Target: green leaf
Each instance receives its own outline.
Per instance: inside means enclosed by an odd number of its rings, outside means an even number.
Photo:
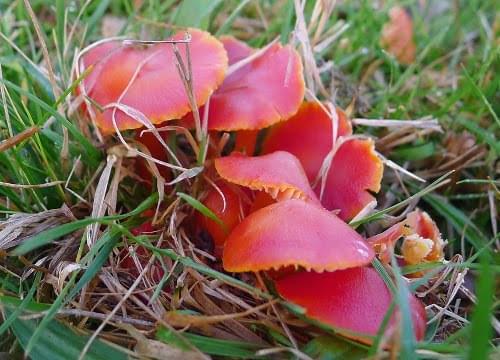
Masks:
[[[178,191],[177,195],[195,209],[205,216],[209,218],[217,223],[227,232],[227,227],[224,222],[207,207],[198,200],[194,198],[187,194]]]
[[[84,227],[97,222],[104,223],[108,223],[115,220],[125,219],[129,217],[135,216],[140,214],[151,207],[158,199],[158,195],[154,194],[142,202],[137,208],[130,212],[125,214],[98,218],[88,218],[61,225],[42,232],[26,240],[13,251],[12,254],[17,255],[22,255],[39,247],[49,244],[53,241],[63,236],[71,233]]]
[[[453,120],[458,123],[475,135],[478,140],[482,142],[486,143],[494,150],[497,155],[500,154],[500,142],[495,138],[495,134],[484,129],[478,125],[478,124],[471,120],[466,119],[459,117],[457,117]]]
[[[486,97],[483,92],[477,85],[472,78],[466,68],[462,65],[462,70],[463,68],[467,80],[474,90],[476,94],[483,102],[496,122],[497,126],[500,126],[500,120],[498,116],[490,103]],[[500,147],[500,143],[498,146]],[[499,152],[498,150],[497,153]]]
[[[27,295],[23,299],[15,308],[15,309],[5,320],[0,326],[0,336],[9,328],[12,323],[16,321],[17,318],[28,305],[31,301],[35,292],[38,287],[41,277],[42,273],[38,272],[36,276],[35,280]],[[1,296],[0,299],[1,302]]]
[[[226,356],[232,358],[258,358],[254,355],[260,348],[258,345],[251,343],[218,339],[189,333],[183,333],[182,336],[194,346],[204,353],[211,355],[222,356]],[[173,345],[186,350],[190,348],[185,344],[173,332],[161,326],[156,333],[156,337],[157,339],[170,345]]]
[[[482,269],[480,273],[477,290],[477,303],[472,316],[472,322],[470,331],[471,343],[470,351],[468,355],[468,359],[488,359],[488,354],[490,350],[490,346],[489,342],[493,334],[491,323],[493,301],[495,286],[495,278],[493,272],[489,266],[491,257],[487,255],[484,255],[481,260]]]
[[[101,154],[83,134],[78,130],[76,126],[58,112],[51,106],[29,92],[9,81],[4,79],[3,82],[9,88],[28,98],[39,106],[44,110],[51,115],[65,127],[67,128],[70,133],[82,146],[85,150],[84,157],[91,165],[97,167],[100,160]],[[44,124],[37,123],[38,127]]]
[[[412,145],[392,151],[392,155],[397,159],[408,160],[412,161],[421,160],[433,156],[435,153],[435,146],[433,142],[429,142],[421,145]]]
[[[92,31],[93,30],[100,27],[97,26],[97,24],[101,19],[105,13],[111,2],[111,0],[102,0],[97,3],[99,4],[97,7],[94,11],[92,15],[86,22],[87,27]]]
[[[40,338],[33,348],[30,355],[30,359],[35,360],[58,360],[77,359],[88,340],[89,336],[77,334],[73,329],[53,319],[44,329],[44,336]],[[125,349],[121,350],[116,344],[112,346],[98,339],[95,339],[85,357],[86,360],[97,360],[103,359],[103,353],[107,360],[124,360],[129,359]],[[12,324],[11,329],[25,351],[29,342],[38,325],[38,321],[32,320],[22,320],[18,318]],[[6,313],[11,313],[8,309]]]
[[[400,358],[407,360],[417,359],[415,351],[416,349],[416,343],[410,305],[409,303],[410,293],[405,281],[402,276],[394,254],[392,256],[392,266],[396,280],[397,290],[395,298],[397,306],[401,315],[401,325]]]
[[[56,36],[57,44],[61,58],[62,60],[62,55],[64,50],[65,30],[65,10],[66,8],[64,0],[56,0]]]
[[[230,14],[222,25],[216,33],[217,38],[218,37],[226,33],[229,29],[234,21],[238,15],[243,9],[250,1],[251,0],[242,0],[231,14]]]
[[[284,10],[285,16],[281,27],[280,40],[283,43],[287,43],[288,41],[293,28],[293,24],[292,20],[293,20],[295,14],[294,9],[294,0],[288,0]]]
[[[303,349],[303,351],[314,359],[321,360],[348,360],[361,359],[366,357],[367,353],[365,350],[357,346],[355,346],[346,340],[342,340],[331,336],[321,336],[311,340]]]
[[[206,30],[208,29],[211,16],[214,11],[222,2],[222,0],[183,0],[175,13],[172,23],[178,26],[185,27],[194,27]]]

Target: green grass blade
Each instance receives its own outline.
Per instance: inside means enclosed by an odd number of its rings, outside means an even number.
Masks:
[[[238,5],[227,18],[225,21],[216,33],[215,35],[218,37],[226,33],[229,29],[236,18],[243,9],[250,1],[251,0],[242,0]]]
[[[77,129],[75,125],[73,124],[60,114],[52,107],[34,95],[11,82],[4,79],[3,81],[5,85],[22,95],[27,97],[43,109],[50,115],[55,117],[63,126],[67,128],[71,135],[81,144],[85,151],[84,158],[88,160],[92,166],[97,167],[101,157],[100,153],[81,132]],[[42,126],[42,122],[38,122],[37,125]]]
[[[158,194],[153,194],[132,211],[128,213],[120,215],[110,216],[99,218],[88,218],[61,225],[57,227],[44,231],[26,240],[11,253],[14,255],[21,255],[40,247],[46,245],[63,236],[97,222],[108,224],[116,220],[120,220],[139,215],[146,210],[150,208],[154,205],[158,198]]]
[[[84,335],[79,335],[69,327],[53,319],[44,329],[44,335],[40,340],[33,348],[30,357],[33,360],[58,360],[77,359],[81,351],[84,347],[89,337]],[[103,359],[103,355],[106,354],[106,359],[113,360],[125,360],[129,358],[125,349],[121,350],[115,345],[112,346],[98,339],[92,343],[92,344],[85,358],[89,360],[98,360]],[[27,351],[30,340],[37,329],[38,322],[33,320],[26,320],[16,319],[12,325],[12,329],[22,347]]]
[[[232,358],[242,358],[246,359],[255,357],[255,352],[261,348],[258,345],[251,343],[218,339],[189,333],[184,333],[183,336],[187,341],[204,353],[217,356],[224,356]],[[160,327],[156,333],[156,338],[159,340],[171,345],[174,345],[187,350],[186,345],[180,342],[180,340],[170,330]]]
[[[35,278],[35,280],[28,293],[23,299],[21,303],[17,306],[16,306],[14,311],[10,313],[10,314],[4,321],[0,326],[0,337],[4,333],[17,318],[24,310],[32,300],[34,294],[38,287],[41,277],[42,273],[38,272]]]
[[[179,197],[185,201],[191,206],[203,215],[209,218],[214,221],[222,227],[226,232],[228,231],[227,227],[224,222],[207,207],[199,201],[191,196],[187,194],[178,191],[177,196]]]
[[[444,198],[436,195],[428,194],[422,199],[430,205],[448,221],[449,221],[456,231],[461,234],[465,234],[466,239],[478,250],[485,244],[487,243],[487,238],[477,226],[461,211],[450,203]]]
[[[172,23],[178,26],[200,28],[205,30],[208,29],[211,16],[216,9],[222,2],[222,0],[185,0],[181,2],[174,15]]]
[[[495,278],[493,272],[490,268],[490,256],[484,255],[481,260],[481,270],[478,283],[477,292],[477,303],[474,310],[470,332],[471,340],[471,347],[468,355],[468,359],[488,359],[488,354],[490,351],[490,347],[489,342],[493,334],[491,323],[492,310],[495,286]]]
[[[415,351],[416,349],[416,341],[413,328],[412,314],[409,302],[410,293],[405,281],[402,276],[396,259],[393,254],[392,259],[392,266],[396,280],[397,290],[395,298],[397,306],[401,319],[400,358],[407,360],[417,359]]]

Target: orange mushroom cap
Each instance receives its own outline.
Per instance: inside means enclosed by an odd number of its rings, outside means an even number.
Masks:
[[[276,288],[282,297],[304,308],[307,316],[331,326],[347,337],[366,343],[371,343],[371,337],[376,335],[392,302],[392,295],[383,280],[374,268],[367,267],[359,267],[340,271],[319,273],[301,271],[284,276],[276,281]],[[425,334],[426,324],[426,313],[423,304],[411,294],[409,302],[415,336],[417,340],[422,340]],[[392,316],[389,327],[395,326],[396,317]]]
[[[379,192],[383,172],[383,164],[374,151],[374,144],[372,140],[350,139],[342,144],[335,153],[327,177],[325,188],[321,202],[329,210],[341,209],[339,217],[345,220],[350,220],[375,198],[368,192]],[[271,129],[263,144],[263,153],[268,153],[280,150],[287,151],[295,155],[301,162],[310,181],[313,182],[317,177],[325,158],[334,146],[332,121],[320,104],[313,102],[307,102],[302,105],[297,114],[285,122],[278,124]],[[348,136],[352,134],[351,124],[344,113],[337,108],[338,122],[338,136]],[[314,189],[319,196],[321,190],[321,184],[317,184]]]
[[[441,261],[444,257],[444,250],[445,243],[442,238],[438,228],[436,224],[426,212],[417,209],[406,216],[406,219],[392,226],[383,232],[366,239],[380,254],[381,260],[385,262],[389,261],[396,242],[403,236],[404,239],[401,250],[405,263],[414,265],[426,262]]]
[[[197,222],[202,226],[200,227],[208,232],[214,242],[216,254],[220,255],[222,252],[222,248],[230,231],[238,224],[239,224],[248,211],[249,204],[245,202],[237,191],[227,184],[220,182],[216,184],[220,190],[218,192],[215,188],[211,188],[202,202],[208,208],[224,223],[225,228],[215,221],[199,213],[197,215]]]
[[[226,241],[223,254],[223,261],[224,269],[231,272],[262,271],[281,268],[288,266],[297,266],[318,271],[331,271],[365,265],[373,259],[374,253],[359,234],[337,217],[329,212],[313,204],[296,199],[291,199],[276,203],[256,211],[248,216],[237,226],[233,230]]]
[[[223,45],[227,53],[229,65],[231,65],[251,55],[254,51],[254,49],[246,44],[246,43],[235,38],[234,37],[225,35],[220,37],[219,39]]]
[[[413,22],[411,17],[407,11],[403,7],[395,6],[389,12],[389,22],[384,25],[381,36],[381,45],[399,61],[400,63],[408,65],[415,61],[416,47],[413,37]]]
[[[227,52],[229,61],[229,66],[251,55],[255,50],[245,43],[231,36],[223,36],[219,38]],[[258,130],[242,130],[237,132],[236,131],[235,142],[235,151],[243,153],[250,156],[254,154],[258,135]]]
[[[298,159],[293,155],[287,152],[282,151],[278,151],[273,153],[261,156],[248,157],[240,154],[237,154],[215,159],[215,167],[220,176],[227,181],[256,190],[262,190],[268,193],[275,199],[280,200],[284,200],[292,198],[297,198],[319,204],[315,194],[311,188],[306,175]]]
[[[208,118],[208,126],[209,130],[229,131],[262,129],[284,120],[296,113],[304,97],[305,87],[303,76],[303,69],[299,54],[290,46],[275,44],[254,60],[238,69],[226,77],[222,85],[210,98]],[[222,40],[227,51],[231,53],[229,56],[232,61],[240,60],[245,53],[250,51],[246,46],[234,39],[228,40],[227,38]],[[199,113],[204,113],[202,108]]]
[[[116,110],[115,116],[117,127],[121,130],[138,128],[144,125],[113,105],[118,102],[144,115],[154,124],[181,117],[188,113],[191,109],[186,89],[176,67],[177,61],[171,44],[161,43],[146,47],[127,45],[116,41],[99,45],[91,49],[83,58],[83,67],[95,66],[93,72],[83,82],[86,94],[96,103],[105,109],[101,112],[93,105],[97,124],[104,134],[110,134],[114,132],[112,113]],[[211,94],[223,81],[228,62],[227,55],[222,44],[207,32],[195,29],[188,29],[191,39],[189,45],[194,95],[197,106],[203,105]],[[178,48],[184,63],[187,67],[187,59],[185,46],[179,44]],[[184,33],[178,33],[172,39],[179,40],[184,39]]]

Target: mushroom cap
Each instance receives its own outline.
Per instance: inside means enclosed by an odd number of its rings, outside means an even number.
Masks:
[[[392,302],[392,294],[376,270],[370,267],[359,267],[339,271],[319,273],[302,271],[283,276],[276,281],[276,289],[283,298],[305,308],[307,316],[331,326],[346,336],[365,343],[371,343],[371,337],[376,335]],[[415,336],[417,340],[422,340],[425,334],[426,324],[426,313],[423,304],[412,295],[410,295],[409,302]],[[389,326],[394,326],[397,317],[393,316]]]
[[[251,214],[235,227],[227,239],[223,254],[223,261],[224,269],[231,272],[262,271],[291,266],[301,267],[318,271],[331,271],[365,265],[373,259],[374,253],[359,234],[337,217],[329,212],[313,204],[296,199],[290,199],[270,205]]]
[[[220,254],[229,233],[237,224],[239,224],[248,211],[249,206],[235,189],[235,186],[231,186],[223,182],[217,182],[218,191],[212,187],[208,192],[202,203],[214,213],[224,224],[225,228],[215,221],[197,212],[197,221],[201,226],[201,228],[205,230],[210,234],[215,246],[216,252]]]
[[[381,260],[389,263],[391,254],[397,241],[402,237],[405,237],[401,249],[404,259],[407,264],[418,264],[424,262],[441,261],[444,257],[443,249],[445,245],[438,228],[436,224],[426,212],[417,209],[407,214],[406,219],[393,225],[381,233],[366,239],[380,255]]]
[[[407,11],[403,7],[395,6],[389,12],[389,21],[383,26],[381,37],[381,45],[399,61],[400,63],[408,65],[415,61],[416,47],[413,37],[413,22],[411,17]]]
[[[262,150],[263,153],[268,153],[280,150],[289,152],[295,155],[301,162],[310,181],[314,181],[322,164],[325,157],[332,148],[333,144],[332,133],[332,122],[329,116],[317,102],[304,102],[295,115],[286,121],[278,124],[269,129],[268,133],[263,143]],[[338,131],[338,136],[346,136],[352,134],[352,127],[345,114],[341,111],[337,110],[339,122]]]
[[[215,159],[215,167],[220,176],[227,181],[236,184],[247,187],[253,190],[262,190],[271,195],[274,199],[281,200],[293,198],[297,198],[319,204],[315,194],[311,188],[300,162],[294,155],[284,151],[276,151],[276,152],[261,156],[248,157],[240,154],[237,154]]]
[[[383,164],[376,154],[373,140],[369,139],[367,140],[353,139],[343,144],[338,150],[333,159],[326,183],[325,191],[321,200],[322,204],[329,210],[340,209],[339,217],[347,221],[356,216],[366,205],[375,200],[374,196],[370,192],[376,193],[380,190],[383,173]],[[319,195],[321,187],[319,184],[315,189],[316,193]]]
[[[227,76],[218,90],[211,96],[208,118],[208,128],[212,130],[227,131],[263,129],[284,120],[296,113],[304,97],[305,87],[303,76],[303,69],[299,54],[290,45],[275,44],[258,57]],[[244,49],[245,45],[236,45],[237,39],[228,40],[226,38],[223,42],[231,60],[239,59],[249,49]]]
[[[341,209],[339,216],[344,220],[350,220],[375,198],[369,192],[379,192],[383,172],[383,164],[374,151],[374,144],[372,140],[350,139],[340,146],[334,156],[327,177],[325,188],[321,202],[329,210]],[[332,121],[321,105],[315,102],[306,102],[292,118],[271,128],[263,144],[263,153],[270,153],[278,150],[287,151],[293,154],[300,160],[311,183],[316,179],[325,158],[334,146],[333,133]],[[338,122],[337,136],[348,136],[352,134],[352,127],[345,114],[337,108]],[[318,183],[314,189],[316,194],[320,195],[322,184]]]
[[[237,39],[232,36],[224,35],[219,38],[225,49],[227,53],[229,65],[231,65],[251,55],[255,50],[244,42]]]
[[[83,65],[86,69],[90,64],[95,66],[93,71],[83,82],[86,94],[96,103],[106,109],[101,112],[94,106],[97,124],[104,134],[114,133],[113,120],[113,113],[116,108],[116,126],[121,130],[140,128],[143,124],[113,105],[118,102],[147,117],[151,123],[156,124],[168,120],[180,118],[191,111],[188,95],[176,66],[177,62],[172,44],[161,43],[145,47],[137,45],[125,45],[121,42],[116,41],[98,45],[90,50],[83,58]],[[193,91],[197,106],[203,105],[211,94],[223,82],[228,62],[227,55],[222,44],[207,32],[195,29],[189,29],[191,40],[189,45],[193,83]],[[179,44],[178,48],[184,63],[187,67],[186,50],[184,44]],[[173,39],[180,40],[184,38],[184,32],[175,34]]]
[[[444,256],[443,250],[445,243],[442,238],[439,229],[436,224],[428,214],[428,213],[418,209],[407,215],[407,219],[406,222],[415,234],[416,233],[422,240],[416,242],[421,243],[426,243],[426,239],[430,240],[432,244],[429,251],[424,258],[425,261],[439,261],[443,260]],[[408,261],[410,256],[411,250],[405,255],[405,244],[403,243],[402,250],[406,260],[410,263],[416,263],[413,261]],[[406,240],[408,240],[408,236]]]

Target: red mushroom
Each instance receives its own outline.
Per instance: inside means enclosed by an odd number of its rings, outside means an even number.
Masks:
[[[408,65],[415,61],[416,46],[413,37],[413,22],[410,15],[408,13],[403,7],[395,6],[389,11],[389,21],[383,28],[381,36],[381,45],[398,60],[402,64]]]
[[[406,264],[414,265],[429,262],[442,261],[444,257],[444,247],[445,243],[442,238],[438,228],[435,223],[427,213],[417,209],[407,215],[406,219],[392,226],[382,233],[372,237],[366,240],[380,253],[381,260],[389,263],[391,254],[397,240],[403,237],[404,239],[401,249],[402,254]]]
[[[216,184],[219,189],[211,188],[203,200],[203,204],[208,208],[223,222],[224,226],[217,222],[199,213],[197,215],[197,222],[203,230],[207,231],[214,243],[215,251],[216,256],[220,256],[226,239],[230,232],[246,215],[248,211],[249,205],[243,198],[240,193],[236,191],[235,186],[231,186],[222,182]]]
[[[254,51],[254,49],[246,44],[246,43],[239,40],[231,36],[224,35],[219,38],[225,49],[228,55],[228,62],[230,66],[246,58],[251,55]]]
[[[343,220],[350,220],[375,199],[370,192],[379,192],[383,171],[383,164],[374,151],[374,144],[372,140],[364,139],[350,139],[342,143],[335,152],[329,170],[325,175],[326,179],[325,186],[321,202],[329,210],[341,209],[339,215]],[[340,137],[346,137],[352,134],[351,125],[343,112],[337,110],[338,123],[337,130],[337,138],[333,140],[333,129],[332,120],[320,104],[310,102],[302,105],[298,113],[288,120],[273,127],[266,138],[263,145],[263,152],[268,153],[280,150],[287,151],[295,155],[301,162],[310,181],[314,182],[318,176],[324,160],[335,147]],[[317,183],[314,188],[316,194],[321,195],[321,182]]]
[[[223,254],[223,264],[226,271],[236,272],[276,270],[289,266],[294,266],[317,271],[331,271],[365,265],[371,261],[374,255],[373,250],[368,246],[360,235],[336,216],[314,204],[297,199],[291,199],[276,203],[261,209],[251,214],[233,229],[226,241]]]
[[[256,130],[268,127],[278,122],[285,120],[296,113],[304,97],[305,86],[303,78],[303,69],[299,54],[290,45],[273,44],[261,54],[239,68],[233,68],[239,64],[235,62],[229,69],[230,73],[225,79],[223,83],[210,98],[208,117],[208,129],[221,131]],[[244,44],[232,38],[222,39],[231,61],[239,61],[254,51]],[[187,116],[185,120],[190,121],[191,116]],[[200,109],[202,115],[204,110]]]
[[[286,275],[276,280],[276,289],[283,298],[305,308],[307,316],[329,325],[345,336],[369,344],[372,338],[376,335],[391,304],[393,296],[376,270],[369,267],[360,267],[338,271],[319,273],[301,271]],[[426,326],[426,313],[423,304],[412,295],[410,295],[409,302],[415,337],[418,341],[424,338]],[[394,328],[397,317],[392,316],[388,328]]]
[[[261,156],[249,157],[238,154],[220,158],[215,160],[215,167],[220,176],[226,180],[232,183],[247,187],[253,190],[262,190],[271,195],[274,199],[281,200],[293,198],[297,198],[319,204],[317,199],[309,184],[307,177],[298,159],[293,155],[287,152],[282,151],[278,151],[273,153]]]
[[[96,123],[104,134],[114,133],[113,116],[116,122],[116,127],[121,130],[138,128],[144,125],[139,119],[145,117],[154,125],[168,120],[180,118],[191,111],[188,95],[177,69],[177,61],[171,44],[160,43],[146,47],[135,45],[124,45],[123,42],[115,41],[94,46],[83,57],[82,64],[84,68],[94,65],[93,72],[83,81],[83,91],[94,103],[98,104],[102,111],[95,106],[91,107],[96,117]],[[208,33],[197,29],[188,29],[191,39],[189,44],[193,84],[193,93],[197,107],[203,105],[216,88],[222,83],[227,68],[228,58],[222,44]],[[187,65],[187,58],[185,46],[178,46],[183,62]],[[179,33],[173,36],[173,40],[183,40],[185,33]]]

